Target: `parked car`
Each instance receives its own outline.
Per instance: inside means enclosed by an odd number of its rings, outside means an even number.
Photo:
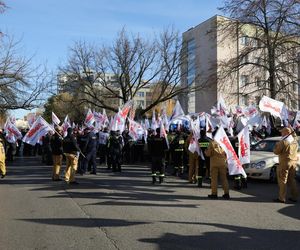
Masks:
[[[272,182],[276,182],[277,178],[276,171],[278,164],[278,156],[273,153],[273,150],[276,143],[281,140],[281,137],[271,137],[260,141],[251,148],[251,152],[250,154],[251,160],[250,164],[245,164],[244,166],[246,174],[249,178],[258,179],[268,180]],[[297,168],[297,176],[300,181],[300,142],[298,139],[299,148],[298,155],[299,155],[298,159],[299,165]]]

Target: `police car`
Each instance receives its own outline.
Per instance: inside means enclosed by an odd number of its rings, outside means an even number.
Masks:
[[[277,178],[276,173],[276,169],[279,163],[278,156],[273,153],[273,150],[276,143],[281,140],[281,137],[271,137],[260,141],[251,148],[251,160],[250,164],[245,164],[244,167],[246,173],[249,178],[257,179],[268,180],[275,183]],[[297,176],[300,181],[300,144],[298,140],[299,148],[298,154],[299,154],[298,160],[299,164],[297,168]]]

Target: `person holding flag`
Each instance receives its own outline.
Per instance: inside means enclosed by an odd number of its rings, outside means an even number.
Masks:
[[[208,147],[205,151],[205,155],[210,158],[210,163],[211,185],[211,189],[212,191],[210,195],[208,195],[208,198],[214,199],[218,199],[217,191],[218,187],[218,177],[220,177],[222,185],[224,192],[223,198],[226,199],[230,199],[229,192],[229,187],[227,177],[227,157],[225,152],[218,142],[214,140],[211,140]],[[218,131],[214,131],[213,134],[213,138],[217,132]]]
[[[73,134],[73,130],[70,126],[67,130],[67,136],[64,138],[63,143],[63,151],[66,157],[66,164],[65,177],[65,181],[69,184],[77,184],[79,183],[75,181],[75,175],[78,165],[78,160],[80,149],[75,138]]]

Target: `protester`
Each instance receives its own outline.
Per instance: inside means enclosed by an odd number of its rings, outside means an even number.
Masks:
[[[279,156],[279,165],[277,168],[277,179],[279,188],[279,192],[278,197],[273,201],[284,203],[286,202],[287,184],[290,188],[291,194],[291,197],[288,199],[293,202],[297,202],[298,196],[298,191],[296,182],[295,177],[298,158],[297,154],[298,150],[298,143],[296,134],[289,128],[286,127],[279,131],[281,132],[282,140],[276,143],[274,149],[274,153]]]
[[[166,139],[161,137],[160,134],[160,128],[156,128],[156,135],[152,134],[148,139],[148,147],[149,153],[151,157],[151,163],[152,179],[152,183],[155,184],[156,182],[156,178],[158,175],[159,179],[159,183],[162,183],[164,179],[165,175],[165,168],[164,164],[165,150],[167,147]]]
[[[63,132],[61,127],[56,127],[56,132],[58,132],[51,136],[50,141],[51,150],[52,154],[53,163],[52,176],[52,180],[55,181],[61,181],[60,176],[60,172],[62,164],[63,156],[63,141],[62,132]]]
[[[5,138],[4,138],[2,130],[0,130],[0,170],[1,178],[4,178],[6,175],[6,170],[5,157],[6,159],[5,154]]]
[[[97,167],[96,158],[98,143],[98,139],[96,135],[92,129],[90,128],[86,128],[85,130],[87,134],[87,139],[85,144],[83,148],[83,153],[84,151],[85,157],[83,163],[83,173],[85,173],[88,167],[88,164],[91,163],[92,167],[90,174],[92,174],[96,175],[97,173]]]
[[[66,164],[65,177],[65,181],[69,184],[77,184],[79,183],[75,181],[75,175],[78,165],[78,160],[80,149],[75,138],[73,134],[73,130],[71,127],[67,129],[67,136],[64,138],[63,143],[63,151],[66,157]]]
[[[222,148],[215,140],[212,140],[209,144],[208,148],[205,151],[205,155],[210,158],[210,163],[211,185],[211,194],[207,197],[213,199],[217,199],[218,197],[217,192],[218,194],[218,177],[220,177],[222,186],[224,193],[223,198],[226,199],[230,199],[229,192],[229,187],[227,179],[227,164],[226,159],[227,159],[225,151]],[[215,135],[216,131],[214,131],[213,136]]]

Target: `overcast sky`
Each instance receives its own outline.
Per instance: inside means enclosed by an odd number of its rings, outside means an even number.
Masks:
[[[52,70],[56,70],[57,66],[66,60],[68,49],[75,41],[82,40],[100,44],[112,42],[118,33],[124,26],[128,32],[138,33],[142,36],[147,36],[160,32],[171,25],[181,33],[211,17],[217,14],[222,14],[216,9],[222,5],[223,0],[112,0],[3,0],[9,7],[4,13],[0,15],[0,30],[4,33],[12,35],[17,39],[22,39],[22,53],[29,56],[34,55],[34,61],[37,63],[47,63]]]

